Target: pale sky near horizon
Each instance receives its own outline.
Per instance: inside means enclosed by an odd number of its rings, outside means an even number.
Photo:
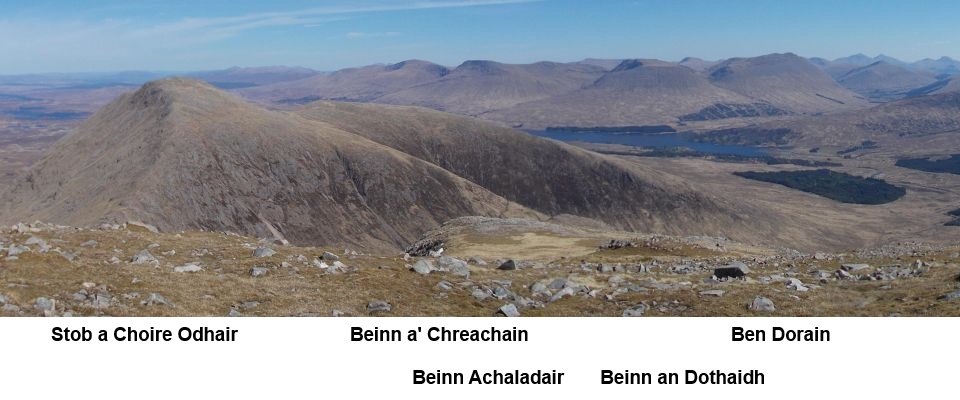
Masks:
[[[808,0],[801,1],[747,0],[738,1],[682,0],[581,1],[577,0],[424,0],[308,1],[294,0],[260,1],[101,0],[83,1],[6,0],[0,3],[0,74],[141,70],[160,71],[185,71],[219,69],[234,66],[290,65],[325,70],[419,58],[453,66],[469,59],[489,59],[503,62],[572,61],[587,58],[656,58],[675,61],[687,56],[711,59],[789,52],[832,59],[857,53],[889,55],[907,61],[944,56],[960,58],[960,25],[953,19],[960,14],[960,1]]]

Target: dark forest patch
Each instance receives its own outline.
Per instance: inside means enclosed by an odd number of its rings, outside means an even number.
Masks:
[[[747,171],[734,173],[735,175],[750,179],[778,184],[845,203],[877,205],[892,202],[906,195],[906,189],[892,185],[880,179],[859,177],[826,169],[815,170],[764,172]]]

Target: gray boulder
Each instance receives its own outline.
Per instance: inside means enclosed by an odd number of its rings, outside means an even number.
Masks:
[[[749,268],[743,262],[735,261],[730,263],[725,266],[714,269],[714,276],[721,279],[724,278],[739,278],[743,277],[750,272]]]
[[[196,263],[190,263],[180,266],[174,267],[174,272],[181,273],[193,273],[202,271],[202,267]]]
[[[260,266],[256,266],[258,267],[252,267],[250,271],[250,275],[253,277],[260,277],[265,275],[269,272],[268,268]]]
[[[517,269],[517,265],[515,261],[511,259],[501,263],[498,267],[499,270],[515,270]]]
[[[639,317],[643,316],[647,309],[647,304],[641,303],[627,309],[622,312],[622,317]]]
[[[842,270],[850,272],[854,272],[870,268],[870,264],[865,264],[859,263],[857,264],[842,264],[841,267]]]
[[[255,257],[269,257],[274,255],[277,253],[273,249],[265,247],[259,247],[254,250],[253,255]]]
[[[549,290],[546,285],[541,282],[536,282],[531,285],[530,290],[533,294],[544,294],[549,292]]]
[[[487,262],[481,258],[477,257],[471,257],[468,261],[473,264],[480,266],[486,266]]]
[[[810,289],[804,285],[799,279],[794,278],[790,278],[786,280],[786,286],[791,289],[798,290],[796,291],[804,292]]]
[[[492,296],[492,292],[491,291],[479,288],[475,288],[472,292],[471,295],[477,300],[482,301],[487,299],[491,297]]]
[[[493,292],[493,296],[498,299],[505,299],[512,298],[514,295],[511,291],[503,287],[499,287],[494,288]]]
[[[161,295],[157,293],[150,293],[145,300],[141,301],[141,305],[148,306],[163,305],[168,306],[172,306],[172,303],[170,302]]]
[[[562,289],[567,286],[568,282],[566,279],[562,278],[557,278],[552,281],[551,282],[547,287],[552,290],[558,290]]]
[[[549,300],[550,302],[554,302],[559,300],[565,297],[573,296],[576,292],[575,288],[570,287],[566,287],[561,290],[552,296]]]
[[[437,259],[437,264],[440,270],[448,271],[457,276],[469,278],[470,272],[467,262],[450,256],[442,256]]]
[[[155,263],[159,261],[147,250],[143,250],[138,253],[132,257],[131,262],[134,264],[140,264]]]
[[[411,270],[417,273],[422,275],[426,275],[430,273],[434,270],[434,265],[428,260],[418,260],[411,268]]]
[[[951,292],[943,295],[939,297],[940,300],[951,301],[957,300],[960,299],[960,289]]]
[[[330,252],[326,251],[325,250],[321,256],[321,259],[332,262],[335,261],[339,261],[340,257]]]
[[[758,296],[750,303],[749,308],[750,310],[766,312],[772,312],[776,310],[775,307],[774,302],[768,298],[762,296]]]
[[[34,300],[34,308],[37,310],[42,312],[53,311],[55,307],[55,301],[44,297],[39,297]]]
[[[370,313],[381,312],[386,313],[384,312],[389,312],[392,310],[392,306],[388,302],[379,300],[375,300],[369,302],[367,306],[367,311]]]
[[[26,246],[19,246],[11,244],[8,249],[8,253],[7,255],[11,257],[15,257],[19,255],[30,251],[30,248]]]
[[[502,305],[498,310],[499,313],[507,317],[520,317],[520,313],[515,305],[511,303]]]

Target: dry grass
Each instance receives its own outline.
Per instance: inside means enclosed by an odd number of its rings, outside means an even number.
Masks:
[[[951,257],[955,249],[922,257],[935,266],[921,277],[884,281],[841,281],[815,282],[809,273],[818,269],[835,271],[838,261],[799,261],[791,268],[804,283],[822,285],[807,292],[792,291],[780,283],[761,284],[756,278],[783,272],[786,266],[759,265],[753,268],[749,280],[706,284],[710,270],[688,275],[668,273],[665,267],[681,260],[708,260],[719,264],[718,255],[734,257],[741,255],[675,244],[602,251],[595,250],[581,257],[553,258],[516,271],[501,271],[488,267],[473,266],[470,280],[439,272],[424,276],[409,271],[401,257],[364,255],[341,258],[343,262],[358,269],[354,272],[330,275],[296,260],[299,254],[311,260],[329,249],[276,246],[277,254],[267,258],[254,258],[249,247],[256,239],[216,233],[193,232],[177,235],[127,231],[67,230],[36,232],[53,247],[77,252],[79,257],[70,263],[57,252],[22,254],[18,260],[0,260],[0,294],[24,310],[23,315],[39,315],[32,307],[33,299],[42,296],[57,300],[57,311],[69,310],[78,315],[147,316],[224,316],[233,308],[248,316],[330,316],[336,309],[348,315],[367,315],[366,304],[373,300],[385,300],[393,306],[391,316],[491,316],[507,300],[476,300],[470,295],[475,286],[491,289],[509,279],[508,289],[521,296],[546,301],[530,292],[531,284],[563,278],[598,291],[595,297],[579,295],[548,303],[545,307],[521,309],[524,316],[618,316],[625,309],[642,302],[649,306],[648,316],[735,316],[758,315],[783,316],[960,316],[959,305],[936,298],[955,289],[960,268]],[[552,235],[532,233],[500,239],[498,251],[504,258],[538,251]],[[580,269],[580,258],[593,262],[658,262],[651,273],[602,273]],[[72,299],[72,294],[82,289],[84,281],[102,285],[120,303],[101,310]],[[129,264],[130,257],[154,243],[160,246],[149,251],[161,261],[159,266]],[[775,301],[777,312],[759,314],[746,308],[755,296],[765,296]],[[619,288],[635,284],[649,288],[643,292],[629,292],[606,298],[615,288],[608,281],[617,274],[624,279]],[[176,306],[144,306],[139,303],[150,293],[159,293]],[[195,273],[175,273],[172,267],[196,261],[202,262],[203,271]],[[899,264],[908,266],[915,258],[862,260],[875,265]],[[250,267],[264,265],[271,269],[265,277],[250,277]],[[710,289],[724,289],[723,297],[702,297],[699,292]],[[2,241],[23,243],[30,235],[13,234]],[[574,238],[559,238],[557,248],[566,248]],[[454,284],[449,291],[437,287],[442,279]],[[674,289],[652,289],[653,283],[673,285]],[[79,246],[90,239],[99,242],[95,248]],[[193,250],[208,249],[209,255],[193,256]],[[259,301],[256,307],[243,309],[241,303]],[[460,248],[477,249],[485,247],[481,242]],[[122,261],[118,265],[108,262],[114,255]],[[596,243],[594,238],[580,238],[583,243]],[[161,256],[171,249],[176,255]],[[123,297],[138,292],[139,298]]]

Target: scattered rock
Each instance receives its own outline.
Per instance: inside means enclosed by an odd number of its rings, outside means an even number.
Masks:
[[[554,302],[559,300],[565,297],[573,296],[576,292],[575,288],[569,287],[564,287],[564,288],[552,296],[549,300],[550,302]]]
[[[253,255],[255,257],[263,258],[264,257],[270,257],[276,254],[276,251],[270,248],[264,247],[259,247],[254,250]]]
[[[449,271],[454,275],[469,278],[470,272],[467,262],[450,256],[442,256],[437,259],[437,265],[441,271]]]
[[[69,262],[73,262],[76,258],[77,257],[76,253],[75,253],[71,251],[64,251],[59,253],[61,257],[65,259]],[[119,258],[118,261],[119,263]]]
[[[25,245],[32,246],[36,245],[37,246],[46,246],[47,242],[44,240],[35,236],[31,236],[31,237],[27,239],[24,243]]]
[[[500,264],[498,267],[499,270],[515,270],[517,269],[517,265],[515,261],[511,259]]]
[[[949,301],[953,301],[959,299],[960,299],[960,289],[951,292],[943,295],[938,298],[941,300]]]
[[[230,309],[230,310],[227,315],[227,317],[241,317],[243,316],[238,310],[234,309]]]
[[[34,300],[34,308],[39,311],[44,312],[53,311],[55,308],[55,301],[44,297],[39,297]]]
[[[421,257],[430,256],[432,252],[436,252],[438,251],[442,253],[444,242],[439,239],[422,239],[409,247],[405,252],[405,253],[415,257]]]
[[[19,246],[11,244],[8,249],[7,254],[7,256],[11,257],[15,257],[19,256],[19,255],[30,251],[30,248],[26,246]]]
[[[751,271],[750,270],[745,263],[738,261],[733,262],[726,265],[726,266],[714,269],[714,276],[720,279],[727,278],[741,278]]]
[[[152,243],[147,246],[147,249],[155,249],[160,247],[160,244],[158,243]]]
[[[169,250],[161,253],[162,256],[169,257],[177,255],[175,250]]]
[[[498,299],[505,299],[512,298],[514,295],[511,291],[503,287],[497,286],[499,287],[494,288],[493,291],[493,296]]]
[[[128,221],[126,224],[128,229],[133,230],[138,230],[136,229],[130,229],[131,226],[137,228],[148,231],[152,233],[159,233],[159,230],[155,226],[138,221]]]
[[[162,305],[169,306],[174,306],[170,302],[161,295],[157,293],[150,293],[145,300],[141,301],[141,305],[148,306]]]
[[[773,301],[768,298],[761,296],[757,296],[752,302],[749,306],[750,310],[766,312],[771,312],[775,311],[775,306]]]
[[[706,291],[701,291],[699,294],[702,296],[717,297],[721,297],[726,292],[723,290],[704,290]]]
[[[530,290],[533,294],[548,294],[549,292],[547,285],[541,282],[536,282],[531,285]]]
[[[870,268],[870,264],[842,264],[841,267],[842,270],[850,272],[854,272]]]
[[[547,287],[552,290],[558,290],[562,289],[568,285],[568,281],[565,279],[561,278],[557,278],[552,281],[551,282]]]
[[[441,281],[437,283],[437,288],[443,290],[450,290],[454,287],[453,286],[450,282],[446,281]]]
[[[367,306],[367,310],[369,313],[382,312],[390,312],[392,308],[388,302],[379,300],[375,300],[369,302]]]
[[[194,263],[189,263],[184,265],[175,267],[173,272],[182,273],[193,273],[202,271],[201,265]]]
[[[88,247],[92,248],[97,246],[98,244],[98,242],[94,240],[90,240],[80,244],[80,247]]]
[[[142,250],[134,256],[131,260],[132,263],[135,264],[158,263],[158,260],[147,250]]]
[[[330,252],[326,251],[325,250],[321,256],[321,259],[325,261],[329,261],[331,262],[340,260],[340,257]]]
[[[520,317],[520,313],[515,305],[511,303],[507,303],[500,307],[498,310],[499,313],[507,317]]]
[[[608,249],[612,250],[624,248],[630,248],[636,246],[634,242],[626,240],[611,239],[607,244],[599,246],[602,249]]]
[[[432,272],[434,269],[433,263],[428,260],[418,260],[410,269],[415,272],[422,275],[426,275]]]
[[[838,279],[846,280],[855,279],[852,275],[845,270],[841,269],[836,271],[836,275]]]
[[[622,317],[642,317],[648,308],[647,304],[640,303],[636,305],[627,309],[622,312]]]
[[[244,302],[239,304],[239,307],[245,309],[251,309],[256,307],[262,304],[258,301],[246,301]]]
[[[471,295],[477,300],[482,301],[487,299],[491,297],[492,296],[492,292],[491,291],[479,288],[475,288],[472,292]]]
[[[487,262],[481,258],[477,257],[472,257],[467,261],[470,263],[480,266],[486,266]]]
[[[789,278],[786,282],[786,286],[791,289],[798,290],[796,291],[804,292],[809,290],[809,288],[805,286],[804,285],[799,279],[793,278]]]
[[[266,275],[269,270],[265,267],[258,266],[256,267],[252,267],[250,271],[250,275],[253,277],[260,277]]]

